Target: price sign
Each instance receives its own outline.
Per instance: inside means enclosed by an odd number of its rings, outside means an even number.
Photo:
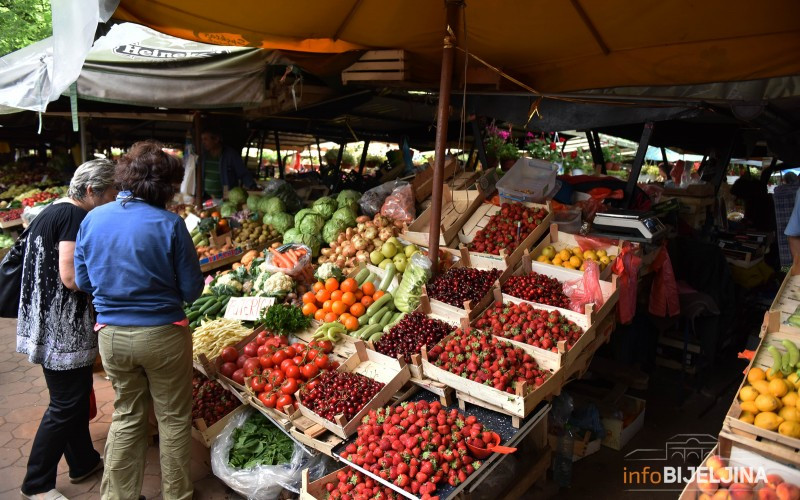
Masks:
[[[259,318],[263,309],[271,307],[275,302],[275,297],[231,297],[228,304],[224,317],[232,320],[255,321]]]

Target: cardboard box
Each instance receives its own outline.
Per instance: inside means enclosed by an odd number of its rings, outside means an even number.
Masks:
[[[623,420],[612,417],[604,417],[601,419],[606,432],[606,436],[602,441],[602,445],[617,450],[624,448],[637,432],[642,429],[644,422],[646,401],[629,395],[625,395],[618,401],[618,409],[625,414],[636,414],[637,416],[625,427]]]

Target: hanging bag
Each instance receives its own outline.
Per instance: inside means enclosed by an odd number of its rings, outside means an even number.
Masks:
[[[17,318],[20,300],[21,286],[22,270],[28,230],[26,229],[10,249],[3,259],[0,263],[0,317],[7,318]]]

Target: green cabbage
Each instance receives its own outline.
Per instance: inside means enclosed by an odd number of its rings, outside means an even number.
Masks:
[[[353,190],[344,190],[338,194],[336,199],[337,203],[339,209],[344,208],[350,208],[353,212],[357,213],[358,207],[358,202],[361,197],[361,193]]]
[[[288,230],[294,226],[294,217],[286,213],[267,213],[263,218],[262,223],[272,225],[279,233],[284,234]]]
[[[326,220],[331,218],[333,214],[338,208],[337,202],[333,198],[325,196],[318,199],[312,204],[312,209],[316,212],[323,216]]]
[[[223,217],[230,217],[237,212],[237,208],[236,204],[232,201],[224,201],[220,206],[220,215]]]
[[[283,238],[283,244],[294,243],[296,239],[299,239],[300,233],[297,228],[290,228],[284,233]]]
[[[347,227],[352,227],[356,225],[356,217],[355,213],[352,209],[344,207],[346,208],[340,208],[334,212],[331,220],[336,220],[340,221]]]
[[[325,242],[329,244],[336,240],[339,234],[345,230],[347,226],[342,220],[338,219],[331,219],[323,225],[322,234],[322,238]]]
[[[318,235],[325,223],[325,219],[320,215],[314,211],[309,209],[302,209],[295,217],[295,225],[301,233]]]
[[[244,203],[248,196],[246,192],[243,188],[237,186],[230,190],[228,194],[228,199],[233,203],[237,205]]]
[[[247,208],[252,212],[256,212],[258,211],[259,203],[261,196],[257,195],[252,195],[247,198]]]
[[[281,199],[276,197],[272,197],[267,199],[263,205],[265,213],[269,214],[273,214],[285,212],[285,205]]]

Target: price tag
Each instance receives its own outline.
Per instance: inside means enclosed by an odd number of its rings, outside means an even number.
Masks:
[[[224,317],[232,320],[255,321],[259,318],[263,309],[271,307],[275,302],[275,297],[231,297],[228,304]]]

